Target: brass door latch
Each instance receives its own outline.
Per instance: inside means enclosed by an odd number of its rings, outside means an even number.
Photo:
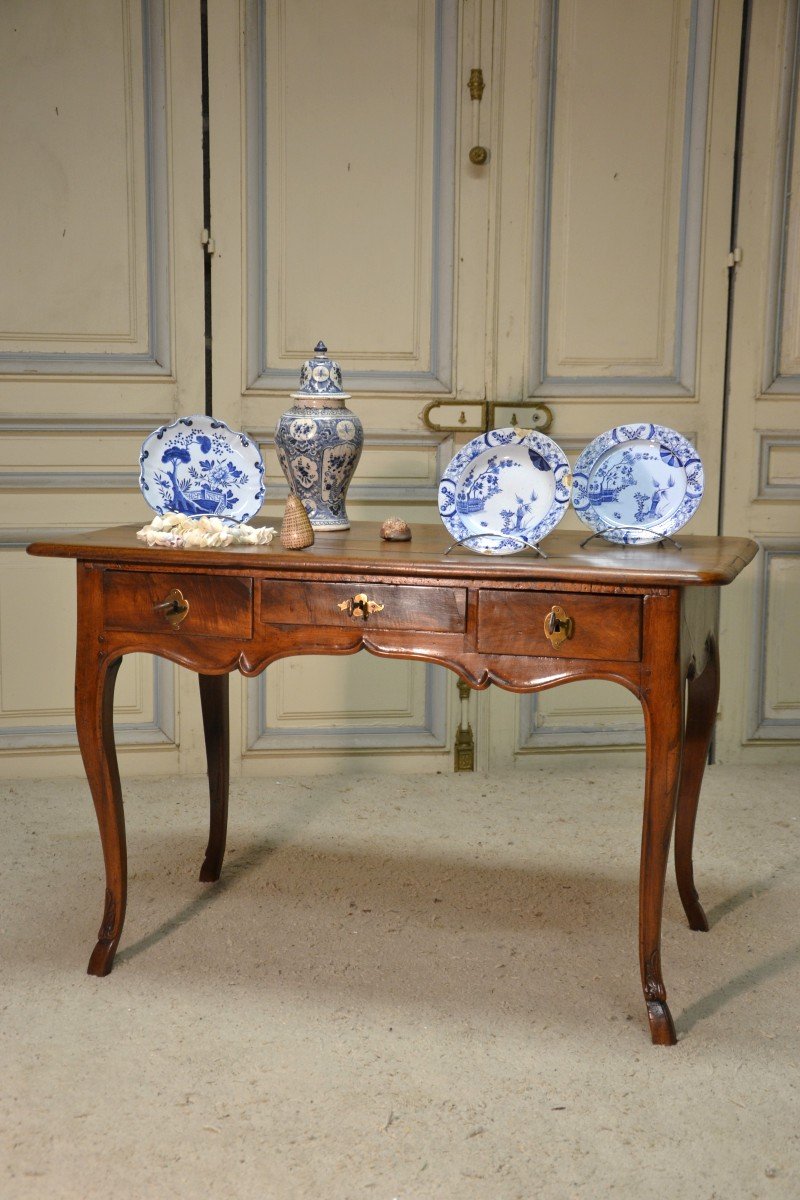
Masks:
[[[574,626],[573,621],[560,606],[554,605],[544,618],[544,634],[555,649],[566,640],[572,637]]]
[[[189,603],[179,589],[171,589],[164,601],[154,604],[153,608],[155,612],[161,612],[166,620],[173,628],[177,628],[189,613]]]
[[[360,618],[366,621],[371,614],[383,611],[384,605],[368,598],[367,594],[361,593],[337,604],[337,606],[340,610],[345,611],[352,617]]]
[[[510,424],[516,427],[522,425],[543,433],[551,427],[554,413],[546,404],[533,400],[498,401],[476,400],[434,399],[426,404],[419,416],[425,427],[434,432],[485,433],[496,427],[497,409],[510,409],[512,414]],[[517,416],[518,411],[525,415],[521,418]]]

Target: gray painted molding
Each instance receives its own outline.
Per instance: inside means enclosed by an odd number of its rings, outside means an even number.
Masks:
[[[115,722],[115,741],[118,747],[175,746],[175,668],[171,662],[153,656],[153,720],[149,722]],[[0,752],[78,750],[78,743],[75,725],[42,726],[0,728]]]
[[[790,446],[800,448],[800,433],[795,431],[787,432],[768,431],[759,433],[759,474],[756,500],[792,501],[800,498],[800,483],[777,484],[768,482],[771,450],[775,447]]]
[[[451,673],[445,668],[425,663],[426,684],[425,721],[421,727],[400,727],[391,725],[350,728],[329,727],[299,728],[295,731],[271,729],[269,725],[269,695],[268,688],[269,668],[256,677],[248,680],[248,721],[246,754],[272,752],[341,752],[364,751],[393,753],[411,750],[445,751],[449,743],[447,728],[447,683]]]
[[[102,415],[88,416],[65,414],[25,416],[17,413],[16,415],[0,415],[0,436],[7,434],[41,435],[51,433],[55,434],[100,436],[119,435],[135,435],[144,439],[148,434],[162,425],[171,423],[176,419],[175,414],[132,417],[123,415],[119,417]]]
[[[761,548],[758,563],[760,571],[755,611],[754,642],[754,659],[757,669],[751,672],[750,705],[748,739],[755,741],[800,741],[800,720],[765,716],[766,660],[768,636],[767,621],[769,608],[771,577],[770,566],[774,557],[789,555],[800,558],[800,538],[764,538],[758,537],[758,541]]]
[[[89,354],[65,352],[40,353],[0,352],[0,374],[22,375],[26,377],[83,375],[98,376],[169,376],[171,372],[168,163],[165,0],[140,0],[142,25],[147,215],[148,287],[148,351],[142,354],[116,353]]]
[[[125,469],[102,471],[81,470],[77,471],[54,470],[46,466],[35,470],[19,471],[0,469],[0,490],[47,490],[80,491],[108,490],[117,491],[138,490],[138,472]]]
[[[399,500],[437,504],[438,483],[452,455],[452,436],[448,433],[441,434],[420,432],[406,433],[370,431],[367,449],[422,449],[435,455],[434,482],[421,484],[405,483],[388,484],[380,481],[368,483],[359,482],[358,472],[348,490],[348,498],[368,502]],[[261,448],[268,465],[268,481],[273,475],[275,444],[274,430],[250,426],[248,434]],[[286,492],[282,475],[277,486],[272,482],[268,482],[268,499]]]
[[[560,748],[588,748],[592,747],[641,748],[645,743],[643,717],[628,719],[622,722],[605,724],[602,729],[587,725],[562,725],[557,728],[548,729],[537,726],[538,709],[540,697],[538,693],[527,693],[520,696],[519,714],[518,753],[528,753]],[[630,696],[629,692],[622,688],[621,695]]]
[[[541,114],[537,143],[540,147],[536,171],[540,186],[534,205],[531,303],[532,323],[528,396],[586,395],[591,396],[677,396],[694,394],[699,306],[700,261],[707,116],[709,100],[714,13],[714,0],[692,0],[684,134],[678,277],[675,305],[675,373],[664,377],[641,376],[552,377],[548,375],[547,354],[549,278],[549,238],[559,5],[559,0],[543,5],[539,67],[540,91],[538,109]]]
[[[436,77],[434,171],[431,322],[430,326],[432,371],[387,372],[347,369],[347,384],[349,391],[433,393],[452,390],[452,348],[454,328],[455,208],[458,9],[457,0],[436,0]],[[266,195],[266,41],[265,0],[246,0],[246,148],[247,170],[247,391],[296,388],[299,370],[268,368],[265,282],[268,270],[265,231]]]
[[[772,193],[773,199],[769,279],[767,289],[767,312],[765,346],[765,361],[762,391],[766,394],[786,394],[794,396],[800,393],[800,375],[781,375],[783,309],[786,284],[786,255],[789,232],[789,206],[792,198],[791,177],[793,162],[792,150],[797,112],[798,68],[800,64],[800,5],[797,0],[787,0],[787,30],[777,131],[776,167]]]

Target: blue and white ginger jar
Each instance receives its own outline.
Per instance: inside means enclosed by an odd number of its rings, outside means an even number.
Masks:
[[[363,428],[360,419],[346,407],[345,402],[351,397],[343,391],[340,365],[327,356],[327,347],[321,340],[315,348],[314,356],[305,362],[301,371],[299,391],[290,394],[296,404],[281,416],[276,428],[275,439],[278,459],[292,490],[305,506],[313,529],[319,532],[345,530],[350,527],[345,505],[346,493],[359,460],[363,445]]]

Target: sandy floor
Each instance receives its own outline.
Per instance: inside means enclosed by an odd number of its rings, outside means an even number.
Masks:
[[[530,774],[491,778],[467,776],[237,782],[233,789],[229,853],[219,885],[195,882],[205,843],[205,797],[200,780],[125,781],[131,876],[129,915],[116,969],[105,981],[84,974],[100,915],[102,892],[99,844],[87,790],[80,782],[0,784],[3,822],[0,1177],[2,1200],[113,1197],[343,1198],[664,1198],[698,1200],[800,1196],[800,1005],[800,890],[798,773],[790,769],[712,768],[707,775],[696,852],[698,883],[713,926],[708,936],[689,932],[670,877],[664,927],[663,965],[680,1040],[673,1050],[650,1047],[638,979],[635,928],[641,768],[594,770],[590,784],[567,758]]]

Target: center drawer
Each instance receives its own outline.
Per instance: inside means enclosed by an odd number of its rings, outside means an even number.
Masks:
[[[464,631],[466,611],[466,589],[431,586],[380,584],[276,579],[261,582],[260,613],[261,621],[266,624],[288,624],[302,626],[340,626],[456,633]],[[352,615],[350,602],[362,596],[367,598],[366,604],[357,604]],[[365,620],[362,614],[365,609],[368,613]]]
[[[108,628],[147,632],[173,629],[187,635],[245,638],[252,638],[252,579],[245,577],[168,572],[132,572],[108,570],[104,574],[104,595],[105,623]],[[176,604],[167,600],[177,591],[189,607],[182,620],[175,622],[169,618]]]
[[[477,648],[482,652],[532,656],[627,661],[638,661],[641,657],[641,597],[580,593],[486,589],[479,592]],[[571,623],[570,636],[554,647],[545,633],[545,621],[554,606],[562,610]]]

